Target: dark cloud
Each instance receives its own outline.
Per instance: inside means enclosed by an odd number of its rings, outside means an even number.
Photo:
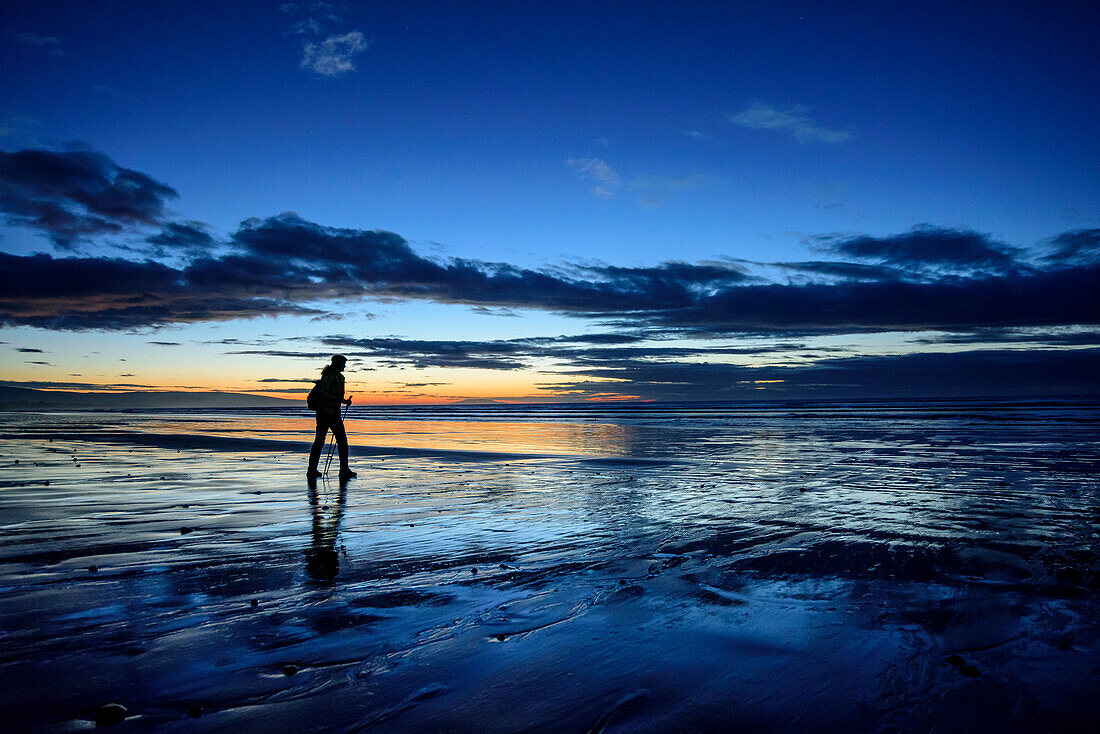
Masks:
[[[277,262],[306,279],[349,293],[357,289],[374,296],[536,308],[589,317],[622,317],[621,324],[718,332],[776,330],[837,331],[950,327],[1091,323],[1100,318],[1100,296],[1089,284],[1095,282],[1096,267],[1076,266],[1035,271],[1012,264],[1011,250],[977,233],[921,228],[894,238],[856,238],[832,242],[832,248],[905,265],[953,266],[974,271],[915,282],[900,281],[894,272],[837,262],[827,274],[848,276],[848,281],[793,284],[762,284],[738,267],[723,264],[695,265],[673,262],[647,268],[592,266],[580,268],[577,275],[525,270],[508,265],[459,260],[439,264],[416,255],[404,240],[393,233],[325,228],[288,214],[247,223],[234,239],[273,268]]]
[[[907,279],[907,273],[903,270],[887,266],[858,263],[827,261],[806,261],[796,262],[760,263],[785,270],[833,278],[862,281],[889,281]]]
[[[1067,232],[1057,236],[1050,240],[1051,251],[1046,255],[1044,259],[1061,263],[1082,264],[1094,264],[1100,261],[1100,229],[1086,229]]]
[[[53,364],[45,361],[32,361],[28,360],[24,363],[34,365],[51,366],[55,366]]]
[[[272,335],[263,334],[261,339],[243,339],[231,337],[203,341],[202,344],[233,345],[251,345],[256,346],[275,343],[284,340],[280,338],[268,338]]]
[[[152,294],[168,292],[177,287],[180,280],[180,272],[152,261],[138,262],[108,258],[56,258],[45,254],[22,256],[0,253],[0,298],[24,300],[29,310],[32,304],[43,304],[118,296],[131,296],[144,291]]]
[[[372,298],[424,299],[447,303],[485,302],[612,320],[623,326],[711,333],[801,331],[807,333],[894,329],[958,329],[997,326],[1045,326],[1100,323],[1100,289],[1095,288],[1100,265],[1074,265],[1027,272],[945,277],[927,282],[849,280],[790,284],[744,282],[741,275],[723,268],[687,268],[674,262],[651,268],[588,268],[588,280],[494,264],[459,261],[439,264],[416,255],[404,240],[391,233],[329,229],[284,216],[246,226],[234,238],[246,252],[198,259],[179,270],[156,262],[100,258],[59,258],[0,254],[0,322],[58,328],[117,328],[280,314],[320,315],[332,310],[310,306],[335,299]]]
[[[270,267],[279,263],[285,274],[323,282],[350,295],[358,292],[381,298],[424,299],[448,303],[554,310],[566,313],[591,313],[646,310],[656,305],[668,308],[690,305],[699,292],[752,279],[737,264],[694,264],[671,262],[640,269],[600,265],[575,268],[575,275],[518,268],[508,264],[458,259],[442,262],[430,260],[415,253],[404,239],[393,232],[332,228],[306,221],[291,212],[274,217],[246,220],[231,240],[247,252],[239,260],[242,266],[261,261]]]
[[[744,268],[735,264],[693,264],[675,261],[671,261],[652,267],[629,268],[603,265],[583,269],[617,283],[630,283],[639,288],[651,290],[654,283],[665,284],[674,288],[685,285],[696,287],[716,287],[729,286],[756,279],[750,276]]]
[[[137,262],[113,258],[56,258],[48,255],[16,256],[0,252],[0,324],[68,330],[95,329],[125,329],[134,327],[286,314],[314,315],[320,311],[297,304],[293,284],[279,284],[277,277],[265,284],[244,272],[236,284],[223,280],[204,281],[201,274],[192,278],[192,268],[177,270],[153,261]]]
[[[180,346],[181,344],[180,342],[164,341],[148,341],[147,343],[154,345],[165,346]]]
[[[116,329],[287,314],[330,319],[341,312],[332,303],[365,299],[422,300],[491,309],[539,309],[614,325],[611,334],[567,337],[574,345],[623,345],[661,337],[748,334],[810,334],[892,330],[941,330],[1088,325],[1100,323],[1100,262],[1097,230],[1070,231],[1047,242],[1047,255],[1027,262],[1020,251],[976,232],[922,227],[891,237],[823,237],[812,241],[823,250],[869,262],[819,261],[759,264],[797,273],[790,283],[767,282],[738,262],[665,262],[643,268],[590,264],[538,270],[465,259],[434,260],[417,253],[402,236],[388,231],[324,227],[291,213],[244,221],[225,243],[225,254],[212,254],[213,239],[200,223],[169,221],[163,203],[176,192],[144,174],[124,169],[98,153],[31,150],[0,154],[0,205],[9,220],[40,228],[62,244],[84,234],[116,233],[130,226],[159,226],[147,245],[174,249],[178,267],[151,260],[0,254],[0,324],[62,329]],[[459,342],[419,352],[375,338],[358,347],[363,354],[415,366],[476,366],[518,370],[536,355],[532,343],[473,347]],[[541,355],[555,356],[552,341],[543,341]]]
[[[178,195],[171,187],[139,172],[118,166],[106,156],[88,151],[57,152],[31,149],[14,152],[0,151],[0,209],[10,223],[28,226],[44,232],[59,246],[69,246],[78,239],[97,234],[117,234],[132,225],[159,225],[166,217],[165,201]]]
[[[722,346],[594,346],[587,344],[578,345],[578,337],[544,337],[481,341],[403,339],[398,337],[356,338],[340,336],[318,340],[328,348],[350,357],[375,360],[384,366],[426,368],[464,368],[514,370],[532,367],[540,361],[550,360],[580,368],[595,366],[603,368],[636,363],[641,360],[663,360],[713,356],[787,353],[803,349],[804,345],[790,342],[764,345]],[[311,359],[327,358],[330,351],[307,352],[272,349],[237,351],[232,353]],[[613,335],[588,335],[593,338]],[[629,341],[636,341],[636,337],[628,336]],[[614,340],[608,339],[607,344],[615,344]]]
[[[353,314],[333,312],[330,311],[321,313],[311,318],[311,322],[324,323],[344,320],[352,316],[366,320],[372,320],[378,317],[374,314],[365,312],[358,314]]]
[[[22,348],[22,347],[15,350],[22,353],[44,353],[43,349],[33,348]]]
[[[603,366],[624,361],[633,363],[638,360],[652,360],[656,361],[697,357],[739,355],[746,356],[793,352],[804,348],[803,344],[789,343],[782,344],[732,347],[708,344],[704,346],[682,347],[661,346],[596,348],[565,350],[543,350],[545,354],[576,365],[598,365]]]
[[[232,239],[251,254],[283,261],[295,261],[328,266],[342,265],[353,268],[364,278],[373,274],[397,274],[405,277],[426,275],[424,268],[427,262],[415,254],[404,239],[395,233],[379,230],[373,231],[326,227],[302,219],[290,212],[264,219],[256,218],[245,220]]]
[[[986,270],[998,272],[1013,272],[1019,267],[1018,250],[992,240],[986,235],[970,231],[938,228],[927,225],[922,225],[902,234],[885,237],[861,236],[850,237],[831,235],[815,237],[811,241],[821,249],[845,256],[907,268],[942,268],[950,270]]]
[[[787,400],[927,397],[1030,396],[1083,396],[1100,394],[1100,349],[994,350],[835,358],[808,365],[755,367],[709,363],[680,363],[626,362],[601,369],[585,369],[577,380],[545,385],[581,396],[613,394],[661,400]]]
[[[1053,332],[1047,331],[1004,329],[985,329],[953,333],[942,334],[914,339],[915,344],[972,344],[985,343],[1014,344],[1035,343],[1053,346],[1093,346],[1100,345],[1100,331],[1092,330],[1078,330]]]
[[[502,317],[517,317],[520,315],[513,310],[505,308],[490,308],[482,306],[472,306],[469,311],[482,315],[486,315]]]
[[[328,361],[332,355],[331,351],[301,351],[270,349],[254,349],[250,350],[235,350],[227,352],[229,354],[237,354],[261,356],[270,356],[296,359],[323,360]]]
[[[209,234],[208,227],[204,223],[193,221],[173,221],[165,224],[160,232],[145,239],[148,243],[173,250],[180,250],[192,252],[205,252],[214,246],[216,240]]]
[[[639,334],[631,334],[612,332],[574,335],[562,335],[554,337],[538,337],[522,340],[530,343],[543,344],[568,344],[572,343],[581,344],[616,345],[635,343],[652,338]]]
[[[584,268],[587,279],[518,268],[508,264],[456,259],[441,263],[417,255],[403,238],[391,232],[331,228],[308,222],[289,212],[276,217],[247,220],[231,240],[248,253],[237,258],[240,269],[250,273],[254,267],[281,268],[284,279],[313,284],[320,281],[329,289],[344,295],[365,294],[380,298],[423,299],[447,303],[542,309],[579,313],[642,309],[653,303],[684,306],[691,304],[693,284],[678,281],[691,267],[676,263],[650,268]],[[700,265],[698,270],[707,284],[715,282],[717,269]],[[209,264],[211,269],[228,270],[232,264],[228,257]],[[738,277],[735,272],[723,270],[726,280]]]
[[[530,348],[518,342],[496,341],[447,341],[409,340],[394,338],[376,338],[358,339],[343,337],[332,337],[321,340],[326,346],[360,357],[370,357],[387,366],[410,366],[418,368],[437,367],[448,367],[505,370],[517,370],[527,366],[526,357],[530,356]]]
[[[799,330],[809,333],[840,333],[879,330],[954,330],[983,327],[1044,326],[1100,323],[1100,264],[1023,274],[951,278],[925,283],[893,282],[858,282],[752,285],[730,288],[699,298],[693,306],[638,314],[626,324],[656,326],[703,334],[740,332]]]
[[[475,342],[442,344],[426,342],[418,346],[408,345],[386,347],[380,346],[357,349],[341,348],[342,353],[350,358],[371,359],[376,360],[383,366],[394,367],[487,369],[492,370],[519,370],[528,366],[526,353],[519,358],[492,355],[492,342],[483,351],[480,344]],[[231,354],[258,355],[311,360],[327,360],[331,355],[331,351],[299,351],[270,349],[233,350]]]

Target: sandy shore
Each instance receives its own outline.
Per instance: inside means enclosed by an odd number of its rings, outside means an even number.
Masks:
[[[1092,409],[1008,417],[808,416],[771,415],[701,424],[658,419],[485,429],[432,426],[436,443],[366,420],[351,435],[391,436],[391,445],[352,452],[359,477],[345,485],[304,482],[304,423],[250,416],[204,417],[201,436],[164,417],[7,415],[0,419],[0,714],[12,730],[71,731],[91,727],[105,704],[121,704],[119,730],[688,731],[735,727],[742,731],[1087,731],[1100,716],[1099,422]]]

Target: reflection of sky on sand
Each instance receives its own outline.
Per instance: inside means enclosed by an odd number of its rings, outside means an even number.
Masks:
[[[352,444],[383,447],[564,455],[620,456],[630,453],[632,427],[610,423],[568,423],[538,422],[357,419],[350,417],[344,422]],[[128,415],[124,420],[104,418],[105,423],[129,429],[190,436],[195,435],[270,439],[290,441],[312,440],[315,424],[312,417],[290,417],[255,415],[240,415],[225,412],[195,415],[185,419],[145,414]]]
[[[389,435],[398,447],[422,439],[439,454],[352,453],[359,477],[343,487],[323,480],[312,490],[304,481],[303,420],[249,416],[0,415],[0,685],[10,692],[0,710],[6,721],[73,727],[106,701],[119,700],[151,726],[187,729],[189,708],[201,704],[203,727],[243,730],[271,728],[464,729],[489,722],[497,731],[533,728],[665,730],[714,728],[734,716],[760,730],[821,729],[841,720],[860,729],[927,729],[932,720],[968,721],[976,712],[1000,727],[1073,731],[1075,722],[1093,720],[1098,634],[1096,533],[1100,427],[1095,410],[1019,412],[1008,425],[993,412],[834,411],[827,416],[763,411],[734,416],[632,416],[572,425],[545,420],[495,421],[488,427],[416,419]],[[513,455],[447,453],[459,437],[523,447]],[[256,442],[188,445],[184,438],[197,424],[214,436],[254,438]],[[568,457],[528,448],[536,435],[548,435]],[[384,435],[385,421],[361,421],[356,438]],[[166,439],[129,444],[123,427]],[[953,654],[981,672],[974,678],[946,660]],[[271,436],[293,436],[294,444],[265,444]],[[423,436],[435,425],[452,435]]]
[[[472,450],[523,453],[572,455],[619,456],[628,454],[630,427],[611,424],[584,424],[493,422],[347,420],[347,430],[363,444],[377,446],[397,446],[453,450]]]

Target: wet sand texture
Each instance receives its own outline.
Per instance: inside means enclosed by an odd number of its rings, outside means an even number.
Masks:
[[[1099,527],[1100,414],[1094,406],[946,406],[635,413],[495,413],[489,418],[424,414],[349,423],[357,480],[307,487],[304,477],[310,422],[291,415],[219,412],[200,415],[0,414],[0,720],[13,731],[72,731],[97,725],[119,731],[710,731],[1092,731],[1100,718]]]

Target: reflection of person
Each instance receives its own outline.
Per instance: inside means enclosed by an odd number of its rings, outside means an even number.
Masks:
[[[348,464],[348,444],[340,411],[341,403],[351,406],[351,398],[344,398],[344,377],[342,373],[347,361],[342,355],[334,355],[329,365],[324,366],[320,381],[320,394],[317,399],[320,406],[316,408],[316,434],[310,453],[307,477],[313,479],[321,476],[318,467],[319,458],[325,444],[327,433],[330,429],[336,439],[340,460],[340,479],[345,480],[356,476]]]
[[[315,483],[311,481],[308,495],[312,517],[312,545],[306,552],[306,569],[309,576],[320,581],[332,581],[339,572],[339,555],[336,549],[336,542],[346,498],[346,483],[341,481],[338,495],[333,505],[323,504]]]

